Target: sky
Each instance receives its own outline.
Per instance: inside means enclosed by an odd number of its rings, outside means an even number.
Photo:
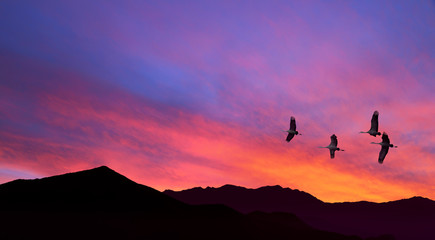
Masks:
[[[115,1],[103,0],[49,1],[1,0],[0,5],[0,184],[19,178],[41,178],[105,165],[135,181],[162,191],[166,189],[180,190],[195,187],[217,187],[230,184],[253,188],[269,185],[278,185],[307,192],[324,201],[335,202],[363,200],[381,202],[417,196],[435,198],[435,1]],[[390,150],[383,164],[378,163],[379,145],[369,144],[382,140],[359,132],[369,130],[371,116],[375,110],[379,111],[379,131],[388,133],[392,144],[399,146]],[[331,134],[337,134],[339,147],[345,150],[330,159],[328,150],[317,147],[329,145]],[[295,116],[299,133],[290,143],[285,142],[290,116]]]

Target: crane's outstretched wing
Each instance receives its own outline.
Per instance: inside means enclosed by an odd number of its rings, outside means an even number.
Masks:
[[[387,133],[384,132],[382,135],[382,143],[390,144],[390,141]]]
[[[377,111],[375,111],[372,116],[371,122],[371,126],[370,131],[373,131],[378,132],[378,118],[379,112]]]
[[[332,160],[335,156],[335,150],[330,149],[330,157]]]
[[[387,146],[382,146],[381,150],[379,154],[379,158],[378,161],[381,165],[382,164],[388,152],[389,148],[388,144]]]
[[[331,138],[330,146],[335,146],[336,147],[338,143],[337,138],[335,134],[333,134],[332,136],[331,134],[330,140]]]
[[[291,142],[290,141],[294,136],[294,134],[293,133],[289,133],[286,139],[287,142]]]
[[[290,120],[290,130],[296,131],[296,125],[295,118],[292,116]]]

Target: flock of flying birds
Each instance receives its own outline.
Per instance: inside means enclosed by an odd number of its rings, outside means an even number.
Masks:
[[[382,142],[379,143],[371,142],[373,144],[377,144],[381,145],[381,150],[379,154],[378,163],[382,164],[390,148],[398,148],[390,143],[388,135],[384,132],[382,135]],[[371,123],[371,127],[369,131],[365,132],[361,131],[360,133],[367,133],[374,137],[382,134],[378,130],[378,120],[379,112],[375,111],[372,116]],[[318,147],[321,148],[328,148],[330,151],[330,155],[331,159],[335,157],[335,151],[345,151],[337,147],[338,142],[337,137],[334,133],[330,138],[331,140],[330,144],[325,147]],[[288,143],[296,135],[302,135],[296,129],[296,123],[295,119],[292,115],[290,121],[290,126],[289,130],[283,131],[288,133],[286,140]]]

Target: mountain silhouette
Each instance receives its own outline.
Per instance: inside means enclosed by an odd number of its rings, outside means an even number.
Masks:
[[[318,229],[352,235],[356,235],[364,237],[377,236],[384,234],[389,234],[397,239],[435,239],[435,202],[426,198],[418,197],[382,203],[375,203],[363,201],[359,202],[326,203],[305,192],[277,186],[269,186],[253,189],[230,185],[225,185],[218,188],[194,188],[176,192],[171,190],[163,191],[169,196],[189,204],[223,204],[243,213],[259,211],[270,213],[275,212],[292,213],[308,224]]]
[[[16,180],[0,185],[0,202],[9,202],[7,206],[1,204],[0,208],[15,209],[23,210],[28,208],[33,210],[38,209],[43,210],[70,209],[75,210],[75,208],[82,209],[102,210],[106,209],[129,210],[127,209],[137,210],[158,211],[169,210],[182,207],[184,204],[170,197],[163,195],[158,191],[149,187],[135,183],[122,175],[105,166],[94,169],[39,179],[29,180]]]
[[[241,213],[227,206],[220,204],[193,205],[184,203],[154,189],[134,182],[107,167],[103,166],[94,169],[39,179],[29,180],[17,180],[0,185],[0,239],[335,239],[339,240],[362,239],[356,236],[348,236],[332,232],[316,230],[291,213],[268,213],[257,211],[246,214]],[[389,239],[381,236],[375,239]]]
[[[204,189],[199,187],[177,192],[170,190],[163,191],[164,193],[181,201],[191,204],[213,204],[220,203],[231,207],[243,213],[249,213],[254,211],[277,212],[295,212],[295,210],[302,208],[315,208],[321,205],[323,202],[309,194],[298,190],[294,190],[287,188],[285,189],[279,186],[267,186],[256,189],[249,189],[242,187],[231,185],[225,185],[219,188],[214,188],[208,187]]]

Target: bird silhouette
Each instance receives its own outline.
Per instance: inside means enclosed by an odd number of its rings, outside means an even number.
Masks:
[[[330,151],[330,157],[331,159],[335,158],[335,151],[344,151],[344,150],[337,147],[338,142],[337,137],[334,133],[333,136],[332,134],[330,138],[331,140],[331,141],[329,145],[325,147],[318,147],[321,148],[328,148]]]
[[[376,137],[377,135],[381,135],[380,131],[379,133],[378,130],[378,120],[379,112],[375,110],[372,116],[371,123],[371,127],[369,131],[365,132],[361,131],[360,133],[367,133],[371,135],[372,136]]]
[[[294,136],[295,135],[303,135],[301,134],[297,131],[296,130],[296,122],[294,117],[292,115],[290,121],[290,126],[289,130],[284,130],[284,132],[288,132],[288,134],[286,140],[288,142],[290,142]]]
[[[382,164],[389,150],[389,148],[397,148],[397,146],[395,146],[392,144],[390,144],[390,141],[388,136],[387,133],[384,132],[382,135],[382,141],[383,142],[379,143],[372,142],[372,144],[378,144],[382,146],[381,150],[379,154],[378,162],[381,164]]]

